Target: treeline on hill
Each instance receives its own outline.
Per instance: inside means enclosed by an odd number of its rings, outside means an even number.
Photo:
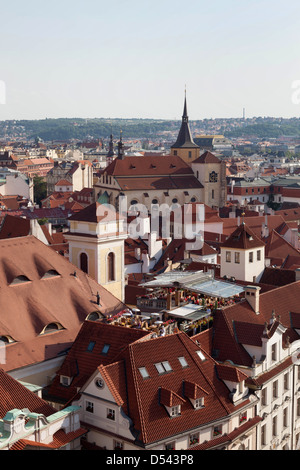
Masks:
[[[10,122],[6,121],[6,133],[10,134],[18,129],[22,129],[27,138],[34,139],[38,137],[45,141],[63,141],[73,139],[83,140],[89,138],[96,139],[109,137],[111,133],[117,138],[122,130],[122,135],[126,138],[149,138],[157,135],[161,132],[179,128],[180,123],[159,120],[141,119],[115,119],[111,120],[103,119],[77,119],[59,118],[57,119],[31,120],[23,120]],[[0,129],[3,128],[4,122],[0,122]]]
[[[228,138],[232,138],[245,137],[251,136],[262,139],[277,138],[281,136],[300,136],[300,119],[296,118],[292,118],[290,119],[279,119],[272,122],[264,122],[264,120],[259,121],[259,118],[256,123],[252,124],[248,124],[246,123],[244,127],[236,128],[226,131],[225,133]]]
[[[0,121],[0,136],[8,136],[12,138],[15,136],[23,136],[29,139],[35,139],[38,137],[45,141],[64,141],[74,139],[78,140],[93,139],[107,139],[111,133],[118,139],[121,130],[124,138],[156,138],[164,132],[178,132],[180,125],[180,121],[147,119],[111,119],[97,118],[91,119],[73,118],[59,118],[55,119],[31,120],[5,121]],[[275,138],[285,135],[300,136],[300,118],[285,119],[279,118],[255,118],[243,121],[240,119],[222,119],[211,120],[220,125],[216,127],[210,120],[208,125],[207,120],[189,121],[192,129],[205,129],[205,134],[224,134],[227,138],[248,137],[263,139]]]

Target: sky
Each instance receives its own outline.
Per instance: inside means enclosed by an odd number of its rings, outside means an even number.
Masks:
[[[0,38],[0,120],[11,119],[77,118],[130,118],[181,119],[185,89],[187,97],[189,120],[242,117],[244,107],[246,116],[300,117],[300,0],[162,0],[53,0],[47,3],[36,0],[3,0],[0,10],[1,19]]]

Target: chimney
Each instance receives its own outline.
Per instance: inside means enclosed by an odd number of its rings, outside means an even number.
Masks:
[[[244,288],[245,292],[245,297],[248,302],[255,313],[256,314],[258,315],[260,313],[259,310],[259,292],[261,288],[257,286],[247,286]]]

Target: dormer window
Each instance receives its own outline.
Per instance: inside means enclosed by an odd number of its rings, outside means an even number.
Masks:
[[[61,375],[60,378],[60,384],[64,386],[69,386],[71,382],[71,378],[67,376]]]
[[[182,415],[181,414],[181,405],[177,405],[170,408],[170,417],[174,417]]]
[[[56,277],[61,275],[56,271],[57,270],[51,269],[45,273],[42,278],[43,279],[51,278]]]
[[[198,398],[194,400],[194,408],[197,409],[204,407],[204,397],[200,397],[202,398]]]
[[[18,285],[28,282],[30,282],[30,280],[27,276],[23,275],[18,275],[20,276],[15,277],[13,281],[12,280],[11,285]]]

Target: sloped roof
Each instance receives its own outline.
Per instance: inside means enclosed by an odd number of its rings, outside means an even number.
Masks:
[[[114,211],[107,206],[96,202],[89,205],[83,209],[70,216],[68,220],[86,222],[97,223],[103,220],[107,221],[110,220],[116,220],[120,217],[119,213]]]
[[[164,175],[173,175],[177,174],[194,175],[194,174],[190,166],[182,160],[179,156],[169,155],[152,155],[150,156],[127,156],[122,160],[117,158],[106,168],[102,171],[108,174],[117,177],[152,176],[156,177]]]
[[[199,346],[184,333],[180,333],[151,339],[130,344],[117,358],[119,365],[122,361],[125,369],[127,388],[121,392],[124,403],[124,408],[133,422],[133,426],[137,433],[137,439],[145,444],[149,444],[172,436],[217,419],[222,419],[246,404],[247,400],[235,407],[230,400],[228,388],[218,377],[216,372],[215,361],[202,350],[205,357],[204,361],[198,356]],[[190,401],[184,392],[184,383],[187,383],[189,388],[191,383],[196,384],[202,391],[205,402],[204,408],[194,409]],[[165,408],[174,402],[181,404],[181,414],[172,419],[167,414]],[[164,361],[169,361],[172,371],[162,374],[158,373],[155,364]],[[149,377],[144,379],[139,370],[142,366],[148,370]],[[182,367],[178,359],[182,356],[186,358],[189,367]],[[159,390],[163,390],[163,404],[160,399]]]
[[[121,350],[126,347],[129,343],[136,341],[148,335],[149,332],[141,329],[127,328],[120,326],[86,320],[82,325],[78,334],[70,350],[51,385],[47,389],[47,396],[52,396],[65,402],[70,400],[77,392],[77,387],[82,386],[100,365],[107,365],[112,363]],[[73,378],[71,385],[68,388],[60,384],[60,375],[65,375]],[[104,354],[102,352],[104,345],[109,345],[108,353]]]
[[[200,155],[197,159],[192,162],[194,163],[221,163],[221,160],[215,155],[209,151],[205,151],[202,155]]]
[[[41,413],[47,417],[56,412],[56,410],[36,394],[28,389],[18,381],[13,378],[1,369],[0,370],[0,419],[3,419],[8,412],[14,409],[29,409],[30,412]]]
[[[10,336],[15,342],[6,345],[6,361],[3,365],[3,370],[8,371],[53,358],[70,347],[74,340],[82,324],[90,313],[98,311],[100,316],[117,313],[125,308],[123,303],[118,300],[109,292],[87,275],[49,247],[32,236],[0,240],[0,303],[1,307],[0,322],[0,336]],[[43,329],[50,323],[59,323],[63,328],[48,334],[41,334]],[[96,300],[97,291],[101,297],[101,306],[97,305]],[[18,283],[11,284],[18,276],[22,276]],[[43,276],[50,271],[52,275]]]
[[[259,314],[256,315],[247,301],[245,300],[221,310],[217,310],[214,315],[214,323],[213,327],[214,331],[212,345],[213,356],[220,362],[230,360],[239,365],[251,366],[253,360],[241,344],[248,344],[259,343],[263,326],[269,322],[274,312],[276,317],[280,314],[280,322],[287,330],[282,337],[289,337],[291,343],[300,338],[294,330],[292,325],[290,312],[294,312],[294,319],[297,312],[300,317],[299,301],[300,291],[300,281],[293,283],[264,292],[259,295]]]
[[[260,248],[265,246],[264,242],[258,237],[256,235],[248,226],[243,223],[229,236],[229,238],[220,246],[223,248],[249,249],[256,248],[260,247]]]
[[[286,259],[288,255],[295,257],[300,265],[300,252],[273,229],[267,240],[265,251],[265,257],[270,258],[282,259],[282,263]]]
[[[185,96],[183,113],[181,125],[176,142],[170,147],[173,148],[199,148],[197,144],[194,141],[192,137],[189,125],[189,121],[187,111],[187,105],[186,98]]]

